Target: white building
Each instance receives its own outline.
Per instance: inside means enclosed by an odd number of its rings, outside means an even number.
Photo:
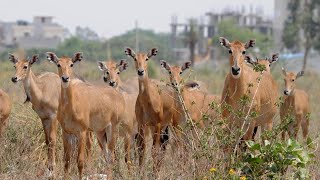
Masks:
[[[19,20],[16,22],[0,22],[0,46],[3,48],[13,47],[17,47],[26,49],[35,48],[54,48],[68,36],[69,36],[69,31],[65,28],[58,24],[52,21],[53,17],[49,16],[35,16],[32,23],[23,20]]]

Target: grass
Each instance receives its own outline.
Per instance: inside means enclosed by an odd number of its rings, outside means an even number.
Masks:
[[[11,83],[11,78],[14,74],[14,69],[12,64],[8,62],[1,62],[0,71],[0,88],[5,90],[10,96],[13,102],[13,108],[9,120],[9,124],[6,130],[3,141],[0,144],[0,179],[45,179],[46,167],[46,149],[41,122],[37,115],[32,109],[30,104],[23,104],[25,97],[21,83],[15,84]],[[214,130],[212,131],[203,132],[200,147],[195,150],[181,151],[171,144],[169,146],[159,174],[161,179],[203,179],[207,178],[215,179],[219,178],[226,179],[231,178],[232,174],[236,174],[238,170],[230,171],[225,169],[226,165],[225,156],[219,144],[222,140],[215,137],[214,132],[219,132],[219,125],[210,127]],[[307,72],[306,75],[297,81],[297,87],[304,90],[309,94],[312,112],[311,115],[309,135],[314,139],[319,135],[320,125],[320,106],[316,103],[320,102],[320,77],[318,73],[314,72]],[[220,94],[223,88],[224,78],[228,70],[224,64],[218,68],[209,65],[196,68],[192,74],[192,79],[203,81],[211,93]],[[120,140],[117,146],[117,156],[120,161],[115,163],[114,172],[115,179],[139,179],[137,161],[132,162],[132,171],[129,173],[124,162],[123,142]],[[88,81],[103,84],[101,73],[98,69],[95,63],[83,61],[74,67],[74,71]],[[104,162],[96,141],[92,153],[92,160],[86,169],[86,174],[91,174],[102,173],[104,170]],[[61,129],[58,130],[57,156],[56,155],[57,163],[56,169],[58,180],[63,176],[63,150],[61,138]],[[320,179],[320,152],[316,148],[314,162],[309,167],[310,172],[312,179]],[[34,65],[33,70],[36,74],[45,71],[57,72],[55,65],[46,61]],[[160,64],[154,61],[153,65],[152,76],[160,79],[166,77],[166,71],[160,70]],[[282,93],[283,83],[280,66],[273,67],[273,74],[279,86],[279,92]],[[133,68],[133,62],[129,60],[129,70],[122,73],[123,79],[127,79],[137,76]],[[152,161],[150,155],[146,164],[146,175],[149,179],[152,178]],[[77,175],[76,160],[72,161],[72,179],[76,179]],[[276,123],[279,123],[279,114],[275,119]],[[232,178],[239,179],[240,175]],[[302,137],[298,140],[303,143]]]

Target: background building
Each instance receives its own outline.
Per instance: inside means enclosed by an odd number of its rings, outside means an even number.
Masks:
[[[0,22],[0,49],[3,49],[13,47],[17,47],[26,49],[35,48],[55,48],[61,42],[70,35],[69,31],[65,28],[58,24],[53,22],[53,17],[49,16],[36,16],[31,23],[23,20],[19,20],[15,22]]]
[[[249,28],[251,31],[273,36],[274,32],[274,25],[272,19],[263,14],[262,8],[258,7],[253,8],[252,5],[247,11],[244,6],[240,9],[233,9],[227,8],[220,12],[213,12],[213,11],[205,13],[205,16],[201,18],[198,22],[197,27],[198,40],[196,48],[196,55],[200,57],[208,57],[208,52],[209,49],[212,55],[213,49],[207,47],[212,45],[207,41],[218,34],[218,24],[222,21],[233,19],[237,26]],[[171,33],[170,46],[173,52],[174,59],[188,59],[190,53],[188,49],[188,45],[184,42],[183,44],[184,36],[190,29],[190,23],[178,23],[178,17],[174,16],[170,25],[171,27]],[[286,17],[282,17],[284,22]],[[209,56],[211,59],[215,56]],[[283,6],[286,7],[285,2]]]

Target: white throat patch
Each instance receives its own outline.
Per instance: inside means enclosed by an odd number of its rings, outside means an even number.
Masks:
[[[29,96],[30,101],[32,99],[30,91],[30,79],[29,78],[31,77],[27,77],[23,83],[24,83],[24,86],[25,92],[27,96],[28,98]]]

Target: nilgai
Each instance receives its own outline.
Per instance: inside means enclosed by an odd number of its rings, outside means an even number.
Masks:
[[[270,73],[271,73],[271,65],[277,61],[279,57],[279,55],[277,52],[276,54],[272,54],[271,58],[267,57],[268,58],[256,58],[256,60],[255,62],[252,58],[248,57],[246,58],[247,62],[248,63],[254,66],[259,65],[257,64],[262,65],[264,65],[265,69],[264,71]]]
[[[10,98],[1,88],[0,91],[0,141],[2,137],[6,127],[7,127],[8,122],[8,118],[10,114],[12,105],[11,102]]]
[[[181,66],[170,66],[168,62],[161,60],[161,65],[168,73],[171,85],[174,89],[175,95],[175,102],[177,111],[175,111],[174,116],[176,120],[178,116],[178,120],[173,122],[178,122],[177,125],[182,122],[186,121],[185,119],[185,115],[181,106],[181,102],[179,102],[178,93],[177,89],[180,91],[184,102],[187,109],[186,109],[190,115],[192,120],[201,127],[203,128],[205,125],[204,121],[213,120],[216,116],[215,109],[210,106],[213,103],[217,103],[220,101],[220,97],[213,95],[207,93],[196,89],[195,87],[199,86],[196,82],[186,83],[183,82],[182,73],[191,66],[191,62],[186,62]]]
[[[243,43],[239,41],[235,41],[231,43],[225,38],[221,37],[220,40],[220,44],[228,50],[230,54],[229,63],[230,69],[225,81],[221,99],[223,111],[222,116],[228,119],[231,130],[237,127],[236,131],[243,127],[243,134],[240,138],[247,140],[252,138],[254,127],[262,126],[262,131],[266,130],[271,130],[273,125],[273,119],[277,111],[276,102],[278,94],[277,86],[271,75],[268,73],[260,73],[253,70],[252,66],[247,65],[246,60],[248,58],[245,51],[255,45],[255,40],[251,40],[246,43]],[[251,117],[250,121],[245,121],[245,119]],[[242,114],[245,116],[238,116]]]
[[[116,141],[117,127],[119,123],[125,118],[125,102],[122,95],[119,92],[112,88],[95,86],[77,79],[73,77],[73,65],[83,59],[82,53],[76,53],[72,58],[66,57],[62,57],[58,58],[53,52],[47,52],[47,59],[57,65],[58,70],[61,83],[61,93],[59,101],[58,112],[57,118],[60,123],[63,130],[64,158],[65,166],[64,165],[65,177],[66,179],[69,175],[71,154],[71,147],[70,134],[76,135],[78,138],[77,144],[78,148],[78,167],[80,180],[82,177],[86,159],[85,154],[87,132],[91,131],[95,132],[100,146],[104,154],[105,159],[107,163],[108,171],[111,178],[112,174],[110,170],[111,169],[114,161],[114,149]],[[111,168],[108,167],[110,162]]]
[[[39,60],[39,55],[33,55],[31,59],[25,58],[20,59],[12,54],[9,54],[9,60],[13,63],[16,70],[15,74],[12,78],[12,82],[17,83],[18,81],[22,81],[26,96],[25,102],[31,102],[33,110],[37,113],[40,118],[41,119],[45,135],[45,139],[48,150],[48,161],[47,165],[49,170],[52,171],[55,165],[55,153],[56,141],[58,122],[56,118],[57,114],[59,96],[60,94],[60,89],[56,87],[60,87],[60,79],[58,75],[50,72],[46,72],[37,76],[33,73],[31,69],[34,63]]]
[[[248,56],[246,56],[246,60],[249,65],[251,64],[254,67],[258,65],[263,65],[265,69],[264,68],[263,73],[267,73],[270,74],[271,72],[271,65],[277,61],[279,57],[279,54],[277,53],[275,54],[273,54],[270,59],[269,57],[260,59],[261,58],[256,58],[256,61],[255,61],[251,58]],[[254,139],[258,129],[257,125],[254,129],[254,130],[253,134],[252,139]]]
[[[309,121],[310,115],[310,111],[309,98],[308,94],[304,90],[296,89],[296,80],[304,74],[304,70],[297,73],[288,72],[282,67],[282,73],[283,71],[285,85],[284,92],[283,102],[280,108],[280,118],[284,124],[288,118],[293,115],[294,121],[289,123],[287,131],[290,137],[294,137],[296,140],[299,130],[300,126],[301,126],[304,138],[306,138],[308,134]],[[282,131],[282,139],[285,140],[286,131]]]
[[[121,126],[120,135],[125,138],[125,146],[126,154],[125,159],[126,163],[131,162],[130,156],[131,152],[131,147],[133,144],[135,135],[137,134],[137,123],[135,111],[135,106],[138,94],[137,93],[133,93],[131,94],[127,93],[123,87],[123,84],[120,78],[120,73],[127,69],[128,65],[129,64],[125,61],[127,60],[122,60],[118,63],[112,60],[109,60],[105,62],[98,62],[98,66],[99,68],[103,73],[103,78],[106,84],[107,83],[110,87],[114,88],[122,94],[125,101],[126,109],[125,113],[126,117],[123,122],[120,122],[120,128]]]
[[[125,53],[133,59],[135,63],[135,67],[138,75],[139,88],[139,92],[136,103],[135,110],[136,116],[138,123],[138,130],[137,143],[139,155],[139,161],[140,167],[143,167],[144,161],[144,157],[146,146],[146,138],[150,131],[151,130],[153,138],[153,147],[154,171],[156,175],[160,168],[161,162],[164,156],[165,147],[167,143],[168,138],[168,134],[167,127],[171,122],[172,118],[165,118],[166,108],[171,108],[172,104],[168,105],[170,107],[165,107],[166,103],[163,99],[169,95],[166,93],[167,89],[160,87],[159,83],[150,79],[148,75],[148,61],[152,56],[156,56],[157,52],[156,48],[151,49],[148,53],[135,53],[131,48],[126,48]],[[159,153],[160,146],[162,151]],[[164,135],[160,134],[164,131]]]

